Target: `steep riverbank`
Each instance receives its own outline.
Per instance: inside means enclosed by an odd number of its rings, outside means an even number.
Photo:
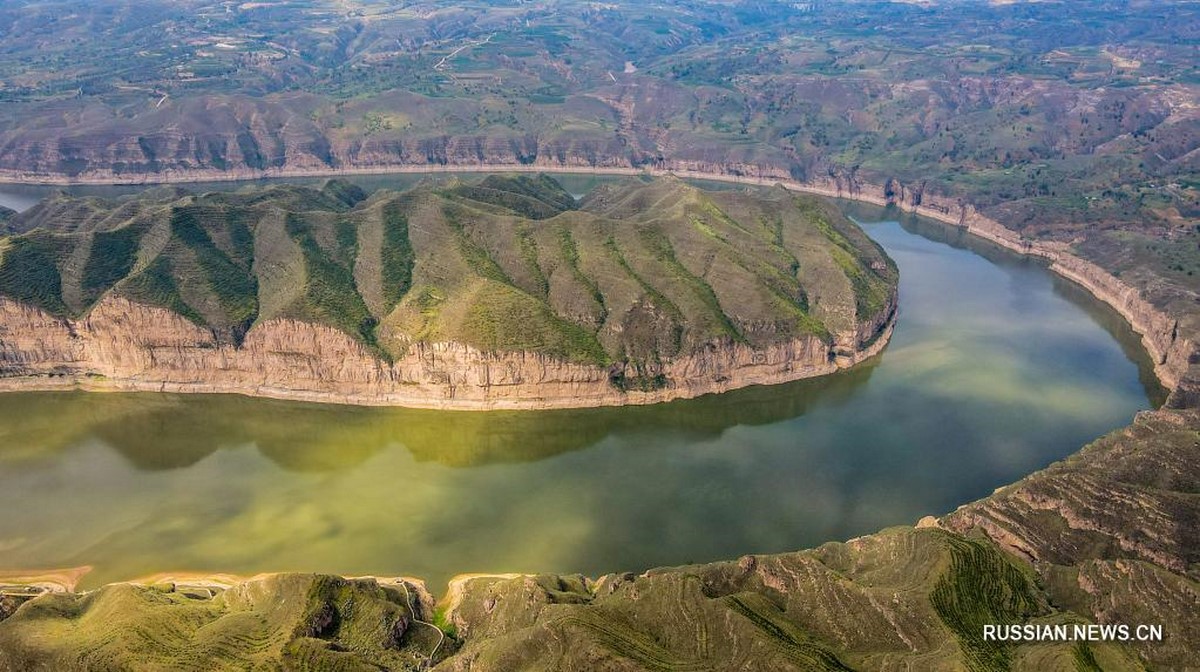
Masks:
[[[882,351],[891,336],[896,312],[894,294],[886,309],[855,333],[842,334],[832,345],[810,335],[757,349],[729,340],[664,362],[661,371],[667,382],[657,390],[621,390],[611,381],[624,373],[624,366],[604,367],[568,362],[534,352],[487,353],[459,343],[417,343],[398,361],[386,362],[344,333],[329,327],[291,320],[274,320],[252,329],[239,346],[221,342],[210,332],[169,311],[112,297],[99,304],[82,321],[65,320],[0,297],[0,391],[80,389],[102,391],[145,391],[183,393],[231,393],[297,401],[454,410],[544,409],[650,404],[727,391],[751,385],[771,385],[824,375],[858,364]]]
[[[1185,664],[1196,631],[1186,607],[1195,590],[1178,569],[1193,561],[1186,531],[1195,428],[1186,415],[1166,412],[1141,416],[1138,426],[1061,467],[987,499],[992,504],[968,507],[951,522],[899,528],[810,551],[736,558],[751,546],[725,554],[729,562],[602,577],[559,576],[462,577],[451,596],[420,607],[406,608],[421,592],[414,583],[362,582],[323,577],[268,577],[244,582],[222,599],[193,588],[194,578],[146,581],[154,586],[116,585],[79,595],[48,596],[0,627],[0,650],[15,667],[35,661],[75,660],[90,668],[119,668],[145,640],[159,641],[157,626],[184,633],[183,644],[158,649],[176,665],[206,654],[209,668],[235,667],[256,656],[301,667],[334,664],[324,656],[358,657],[390,666],[389,656],[404,654],[414,667],[434,650],[433,631],[415,621],[436,622],[455,636],[436,654],[444,669],[592,668],[610,662],[619,669],[654,669],[666,663],[681,667],[772,669],[937,667],[988,669],[1073,669],[1075,661],[1095,659],[1104,669],[1137,668],[1139,654],[1165,670]],[[1168,642],[1131,648],[1116,644],[1011,646],[981,642],[975,626],[981,618],[1034,623],[1114,622],[1178,624],[1167,629]],[[42,647],[37,628],[58,626],[49,613],[82,614],[71,622],[102,625],[95,615],[105,614],[115,629],[78,633],[78,647],[68,638]],[[247,612],[264,624],[251,637],[271,639],[273,646],[249,650],[221,637],[228,625],[251,620]],[[587,533],[629,543],[608,509],[583,496],[603,522]],[[819,490],[793,487],[789,497],[807,507],[821,501]],[[979,592],[1016,597],[996,600],[989,611]],[[377,461],[368,469],[386,474],[403,473]],[[610,479],[626,497],[637,494],[626,482]],[[146,434],[145,425],[120,421],[131,433]],[[557,511],[569,526],[579,527],[569,511]],[[202,629],[183,621],[203,615]],[[792,474],[783,473],[784,488],[795,485]],[[339,492],[326,489],[325,499],[338,499]],[[614,562],[592,576],[622,567]],[[325,623],[334,614],[341,627]]]

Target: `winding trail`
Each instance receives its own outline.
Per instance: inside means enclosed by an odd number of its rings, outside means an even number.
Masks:
[[[416,618],[417,611],[412,605],[411,596],[406,583],[403,579],[397,583],[403,589],[405,596],[405,602],[412,616],[412,622],[429,627],[435,630],[439,636],[439,640],[432,650],[428,655],[423,669],[428,669],[432,666],[434,658],[445,640],[445,633],[437,626],[432,623]]]
[[[453,58],[466,49],[477,46],[481,46],[490,42],[494,35],[493,34],[480,41],[473,42],[469,42],[457,48],[443,58],[432,68],[436,71],[441,71],[447,64],[449,60]]]

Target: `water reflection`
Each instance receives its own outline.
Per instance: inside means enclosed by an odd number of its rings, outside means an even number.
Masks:
[[[354,468],[388,446],[404,446],[417,461],[464,468],[490,464],[530,462],[593,446],[611,436],[654,437],[669,434],[690,442],[715,438],[731,427],[765,425],[800,416],[816,401],[838,404],[851,398],[856,388],[867,382],[879,359],[823,380],[811,380],[770,387],[752,387],[725,394],[653,406],[528,412],[453,413],[408,409],[347,407],[251,399],[229,395],[206,395],[46,393],[0,395],[0,416],[7,420],[0,432],[0,462],[49,459],[89,437],[101,440],[142,472],[188,468],[219,450],[252,446],[283,470],[302,472],[320,472]]]

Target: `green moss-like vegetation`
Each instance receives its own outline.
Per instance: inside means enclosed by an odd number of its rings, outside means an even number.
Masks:
[[[0,664],[9,669],[75,669],[98,670],[149,669],[178,670],[244,670],[248,669],[341,670],[415,669],[424,659],[421,648],[431,646],[426,635],[414,632],[408,638],[409,648],[401,645],[411,613],[397,592],[370,581],[352,581],[339,578],[292,575],[261,578],[247,591],[212,591],[206,588],[189,589],[171,584],[152,586],[112,585],[87,595],[48,595],[24,606],[30,620],[0,624]]]
[[[353,207],[367,198],[367,195],[363,189],[345,180],[338,179],[334,179],[326,182],[322,189],[322,193],[338,201],[348,207]]]
[[[182,267],[176,270],[184,275],[183,282],[203,282],[203,289],[215,296],[222,311],[225,325],[247,327],[257,314],[257,281],[248,269],[237,263],[218,247],[206,229],[206,225],[218,227],[226,224],[231,244],[248,245],[251,238],[244,230],[244,225],[237,218],[231,221],[217,213],[200,208],[176,208],[171,219],[172,233],[191,253],[197,268]]]
[[[65,251],[61,240],[46,232],[37,231],[27,235],[9,239],[3,247],[3,254],[0,258],[0,294],[43,309],[56,315],[64,315],[68,311],[62,296],[62,279],[57,266],[61,255]]]
[[[768,600],[757,594],[725,597],[732,611],[746,618],[778,645],[793,662],[808,669],[836,672],[849,672],[852,668],[846,666],[827,648],[806,637]]]
[[[535,175],[518,174],[516,175],[495,175],[485,178],[480,184],[480,188],[516,195],[526,196],[550,207],[556,214],[574,209],[576,205],[575,199],[554,179],[544,174]]]
[[[834,260],[851,282],[854,292],[858,317],[865,319],[876,314],[883,309],[892,293],[891,285],[897,276],[895,264],[858,230],[856,236],[860,240],[855,244],[848,239],[844,224],[840,227],[832,223],[826,215],[810,207],[809,211],[812,222],[834,246],[831,250]]]
[[[543,296],[548,295],[550,286],[539,262],[537,244],[533,236],[533,232],[529,226],[520,226],[515,230],[522,259],[539,292]]]
[[[558,236],[560,247],[560,252],[572,275],[578,282],[587,288],[592,298],[604,313],[601,317],[606,317],[605,299],[595,280],[583,273],[580,267],[580,256],[577,244],[573,237],[569,228],[563,226],[558,228]]]
[[[1077,672],[1102,672],[1103,668],[1099,665],[1091,648],[1086,642],[1077,642],[1072,647],[1072,656]]]
[[[525,175],[493,175],[476,184],[460,184],[449,190],[448,195],[499,208],[504,212],[529,219],[538,220],[550,218],[577,207],[574,198],[553,179],[544,175],[533,176]]]
[[[880,306],[894,288],[895,272],[881,252],[836,212],[769,192],[721,199],[674,179],[636,179],[604,186],[580,203],[548,176],[492,176],[477,182],[421,185],[406,193],[382,191],[369,197],[350,184],[331,182],[320,189],[283,185],[196,196],[181,190],[159,190],[117,202],[59,196],[17,218],[12,227],[61,226],[63,232],[39,228],[7,238],[0,259],[0,293],[61,314],[85,310],[109,293],[174,311],[236,344],[256,320],[282,317],[325,325],[348,334],[388,359],[415,341],[458,341],[490,352],[527,351],[590,365],[618,364],[611,383],[620,390],[656,390],[673,384],[661,373],[673,358],[731,340],[757,347],[811,333],[831,343],[831,333],[809,311],[792,240],[803,238],[807,249],[835,257],[864,307]],[[816,288],[823,297],[849,292],[844,281]],[[787,227],[814,228],[803,236],[791,237]]]
[[[614,238],[610,236],[605,241],[604,245],[606,250],[622,269],[639,284],[655,307],[668,312],[675,320],[682,320],[682,314],[680,309],[657,289],[645,280],[630,266],[629,262]]]
[[[346,267],[352,267],[358,252],[357,228],[354,222],[345,217],[339,217],[334,225],[335,243],[336,247],[334,251],[335,260]]]
[[[937,583],[931,595],[931,601],[939,617],[955,634],[966,655],[969,666],[974,672],[984,672],[1008,670],[1012,661],[1013,644],[983,640],[984,624],[1018,624],[1043,611],[1033,579],[993,547],[976,541],[947,536],[950,552],[950,568]]]
[[[411,287],[414,258],[414,254],[409,237],[408,220],[402,211],[393,205],[384,208],[383,225],[383,239],[381,251],[381,272],[384,298],[388,308],[392,307],[402,299]]]
[[[482,245],[475,241],[469,234],[464,221],[472,217],[478,217],[478,214],[473,215],[456,207],[446,207],[443,212],[454,233],[458,250],[468,265],[476,274],[500,283],[511,285],[513,281],[504,270]]]
[[[95,301],[106,291],[128,275],[135,263],[141,231],[131,225],[117,230],[98,233],[94,235],[90,252],[84,267],[81,284],[84,302],[89,305]]]
[[[594,334],[582,327],[558,317],[544,303],[516,288],[498,283],[485,281],[473,298],[463,325],[466,333],[471,335],[471,344],[488,351],[536,351],[573,361],[601,365],[608,364],[608,357]]]
[[[123,293],[130,299],[169,309],[200,325],[205,323],[204,318],[183,299],[176,283],[170,259],[165,256],[160,256],[145,269],[127,281],[122,288]]]
[[[648,249],[658,263],[663,265],[674,278],[686,285],[708,310],[719,333],[739,342],[746,340],[733,323],[720,304],[712,286],[702,279],[693,274],[677,260],[675,251],[669,239],[660,231],[653,229],[641,229],[640,234]]]
[[[334,326],[372,346],[376,345],[375,322],[362,298],[357,292],[351,270],[330,258],[324,253],[305,220],[294,214],[288,214],[286,221],[287,232],[299,246],[304,257],[306,277],[305,291],[299,304],[293,307],[294,317],[311,320]]]

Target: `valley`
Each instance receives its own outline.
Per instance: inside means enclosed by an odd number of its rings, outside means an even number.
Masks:
[[[15,0],[0,6],[0,510],[0,672],[34,669],[747,670],[1191,670],[1199,648],[1200,228],[1200,6],[1186,0],[673,0],[665,2],[562,0]],[[985,625],[1161,624],[1159,641],[991,642],[982,636]]]

